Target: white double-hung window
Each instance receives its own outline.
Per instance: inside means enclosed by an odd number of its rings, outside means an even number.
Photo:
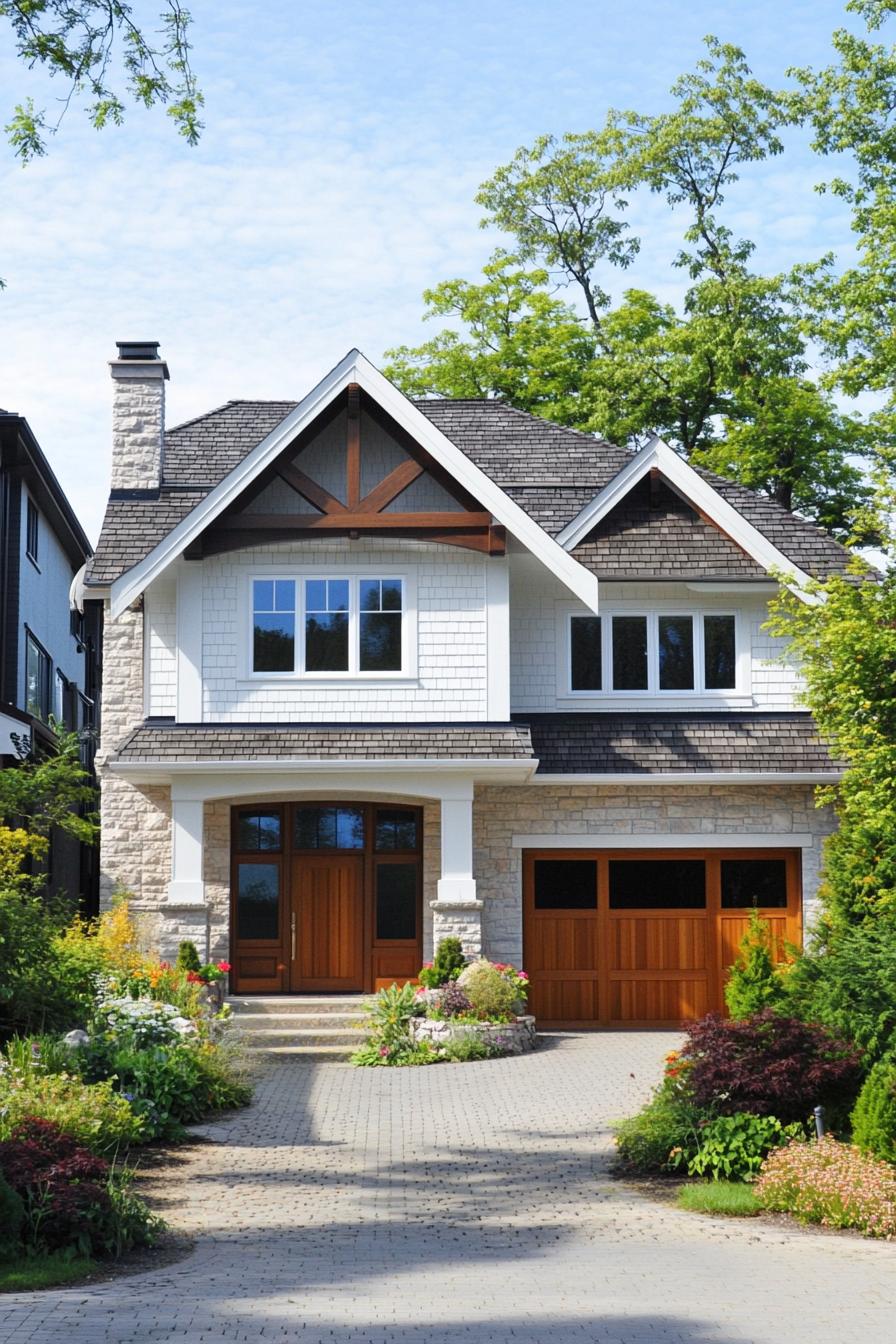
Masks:
[[[250,668],[253,675],[352,676],[398,676],[410,674],[410,642],[407,577],[375,574],[333,575],[316,574],[291,577],[256,577],[251,582],[252,620]]]
[[[567,638],[567,693],[574,695],[662,696],[669,694],[732,694],[742,689],[743,652],[739,646],[739,624],[735,613],[719,611],[625,611],[609,611],[599,616],[572,613],[568,615]]]

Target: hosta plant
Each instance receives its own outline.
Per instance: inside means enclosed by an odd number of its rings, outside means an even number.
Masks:
[[[681,1157],[689,1175],[721,1180],[749,1181],[755,1179],[767,1154],[774,1148],[791,1140],[805,1137],[804,1127],[797,1123],[785,1126],[775,1117],[739,1113],[732,1115],[718,1116],[697,1127],[696,1134],[697,1151],[687,1159],[683,1151]]]

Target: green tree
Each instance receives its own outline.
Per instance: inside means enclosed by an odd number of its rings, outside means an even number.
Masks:
[[[841,781],[819,792],[820,801],[834,804],[839,828],[826,842],[822,893],[830,926],[836,931],[886,916],[896,928],[896,572],[889,570],[879,582],[860,581],[857,576],[834,577],[814,589],[817,600],[807,605],[785,590],[773,601],[769,630],[789,640],[790,650],[802,666],[805,683],[804,699],[834,756],[847,764]]]
[[[802,102],[753,78],[742,50],[708,37],[706,56],[672,86],[672,109],[655,116],[613,111],[600,131],[539,139],[494,173],[476,196],[487,212],[483,222],[513,235],[515,254],[499,252],[485,267],[482,283],[452,280],[425,292],[426,318],[448,317],[452,324],[425,344],[391,350],[388,374],[410,395],[500,396],[518,407],[622,443],[657,432],[685,456],[805,513],[838,536],[856,536],[856,519],[869,517],[870,492],[857,461],[878,450],[877,426],[837,409],[826,390],[809,376],[801,287],[790,278],[756,275],[749,268],[753,242],[734,238],[720,216],[727,190],[745,166],[782,152],[781,130],[805,113]],[[628,288],[614,307],[610,291],[612,272],[631,266],[641,245],[622,219],[631,192],[640,188],[661,194],[671,209],[685,213],[684,245],[673,261],[691,280],[680,310],[642,289]],[[558,300],[551,287],[559,283],[579,290],[585,316]]]
[[[46,153],[48,137],[55,133],[67,108],[74,98],[86,97],[88,116],[98,130],[109,124],[120,125],[124,119],[127,99],[144,107],[163,106],[189,144],[196,144],[203,126],[199,114],[204,101],[191,66],[189,32],[192,17],[179,0],[167,0],[159,18],[160,32],[152,35],[134,18],[134,6],[122,0],[0,0],[0,17],[10,23],[17,56],[29,70],[41,69],[61,82],[64,91],[56,121],[30,98],[16,106],[5,129],[16,156],[24,163]]]
[[[387,352],[386,374],[410,396],[501,397],[514,406],[566,425],[578,425],[583,405],[583,385],[596,350],[595,336],[573,309],[547,292],[547,271],[521,269],[518,257],[499,252],[484,268],[484,283],[477,285],[460,279],[447,281],[424,293],[427,318],[446,317],[463,325],[464,335],[449,327],[418,347],[400,346]]]
[[[80,739],[77,733],[64,731],[56,724],[57,744],[54,752],[22,744],[20,748],[21,763],[0,771],[0,825],[24,828],[30,835],[47,837],[53,828],[58,828],[86,843],[94,842],[98,833],[96,817],[90,810],[96,801],[96,790],[80,758]]]
[[[865,18],[868,32],[864,37],[839,28],[832,37],[837,62],[819,71],[800,69],[793,71],[802,86],[795,104],[814,129],[813,146],[820,155],[847,155],[853,169],[820,185],[819,190],[833,193],[850,206],[856,254],[855,262],[839,271],[832,254],[795,272],[795,282],[803,289],[810,306],[809,328],[833,362],[831,380],[852,396],[870,390],[886,393],[888,415],[896,415],[896,45],[873,41],[872,36],[893,14],[893,5],[883,0],[850,0],[846,9]]]

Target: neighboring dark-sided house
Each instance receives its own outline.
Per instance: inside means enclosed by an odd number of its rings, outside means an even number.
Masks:
[[[51,718],[71,729],[83,731],[82,760],[92,771],[94,750],[91,731],[97,729],[101,611],[97,603],[87,603],[83,614],[71,608],[72,584],[92,554],[92,548],[47,459],[24,417],[0,410],[0,765],[9,766],[18,760],[16,739],[52,750],[56,739],[49,725]],[[55,895],[64,894],[90,912],[96,908],[98,876],[97,850],[58,833],[52,835],[48,863],[49,890]]]

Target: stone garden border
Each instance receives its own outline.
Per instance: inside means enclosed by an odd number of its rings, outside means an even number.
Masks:
[[[412,1018],[410,1024],[411,1037],[415,1044],[426,1042],[436,1047],[445,1045],[449,1040],[472,1037],[486,1044],[497,1046],[504,1055],[519,1055],[534,1050],[538,1043],[535,1018],[530,1015],[521,1015],[511,1022],[503,1023],[491,1022],[465,1023],[450,1019]]]

